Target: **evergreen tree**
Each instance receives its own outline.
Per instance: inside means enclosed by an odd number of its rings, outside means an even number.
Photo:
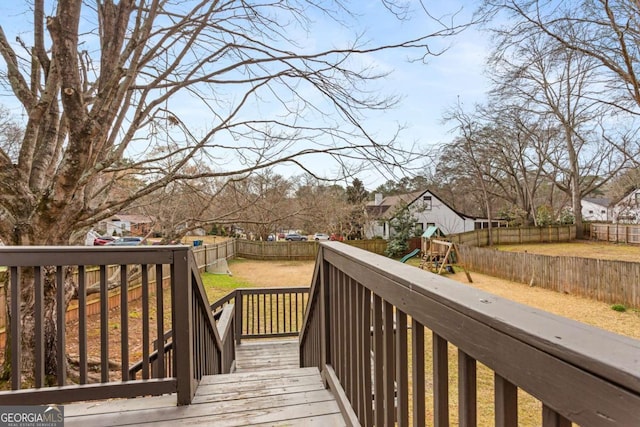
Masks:
[[[408,251],[408,241],[414,234],[414,227],[416,220],[406,204],[399,207],[390,223],[393,232],[388,243],[385,253],[388,257],[397,257]]]

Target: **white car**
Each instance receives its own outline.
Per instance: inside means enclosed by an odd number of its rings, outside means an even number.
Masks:
[[[320,240],[329,240],[330,236],[328,234],[324,233],[315,233],[313,237],[313,239],[317,241]]]

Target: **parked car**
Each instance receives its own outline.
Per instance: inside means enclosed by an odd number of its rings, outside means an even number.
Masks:
[[[330,236],[328,234],[324,233],[315,233],[313,237],[313,239],[317,241],[320,240],[329,240]]]
[[[330,236],[329,240],[334,241],[344,241],[344,236],[338,233],[332,233]]]
[[[285,235],[285,240],[290,241],[308,241],[307,236],[304,236],[297,233],[290,233]]]
[[[271,234],[267,237],[267,241],[275,241],[276,239],[275,235]]]
[[[116,238],[112,236],[101,236],[94,239],[93,244],[95,246],[101,246],[113,241],[117,239]]]
[[[121,246],[136,246],[142,244],[143,240],[141,237],[121,237],[115,240],[105,244],[110,246],[112,245]]]

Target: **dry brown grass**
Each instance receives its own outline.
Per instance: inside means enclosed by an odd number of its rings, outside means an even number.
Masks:
[[[549,244],[540,243],[536,244],[502,245],[498,247],[499,250],[516,252],[527,252],[536,254],[556,256],[569,256],[600,259],[617,260],[636,262],[640,262],[640,246],[623,244],[614,244],[596,241],[579,241]]]
[[[585,298],[564,294],[553,291],[526,285],[476,273],[470,273],[474,283],[468,283],[464,272],[446,276],[465,284],[505,298],[525,304],[543,310],[620,334],[629,336],[640,340],[640,310],[628,310],[624,313],[613,310],[609,304]]]
[[[279,287],[302,286],[306,287],[310,286],[314,269],[315,261],[256,261],[243,259],[231,262],[230,269],[234,277],[240,280],[248,282],[257,287]]]

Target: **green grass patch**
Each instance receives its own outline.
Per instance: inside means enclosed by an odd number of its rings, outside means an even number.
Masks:
[[[622,304],[613,304],[611,307],[612,310],[619,312],[624,312],[628,309]]]
[[[235,289],[247,287],[255,287],[251,283],[228,275],[220,274],[215,274],[203,272],[201,276],[209,301],[212,303],[227,295]]]

